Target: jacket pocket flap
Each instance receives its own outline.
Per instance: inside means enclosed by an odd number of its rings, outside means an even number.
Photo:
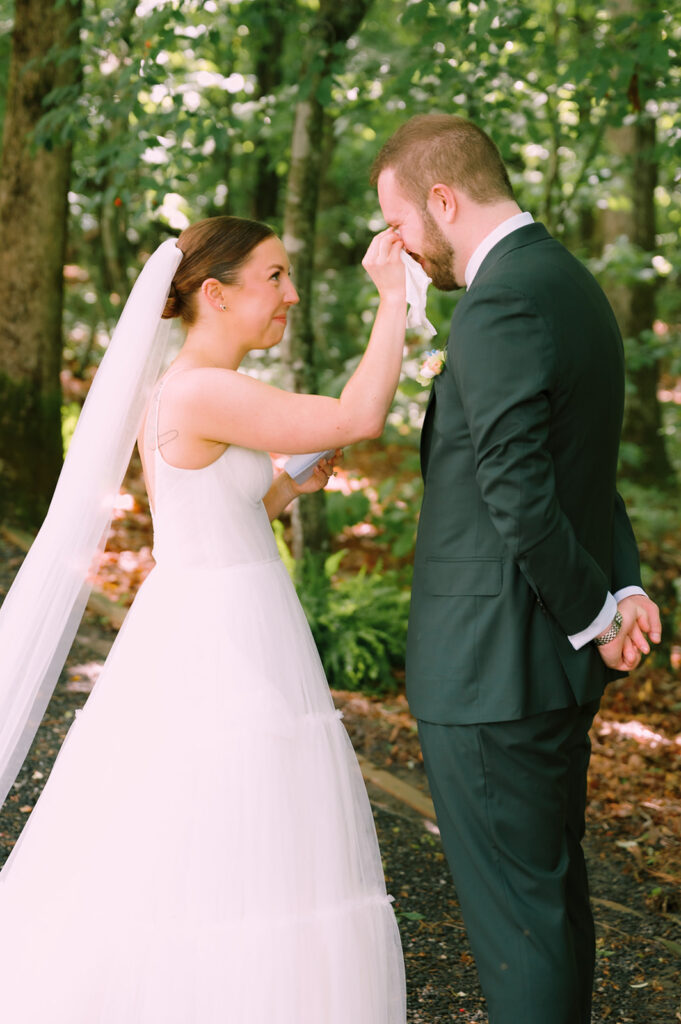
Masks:
[[[425,565],[424,588],[427,593],[439,596],[496,596],[502,591],[502,560],[487,558],[475,559],[444,559],[428,558]]]

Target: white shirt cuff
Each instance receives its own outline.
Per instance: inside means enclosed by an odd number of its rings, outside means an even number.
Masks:
[[[617,609],[617,598],[610,593],[608,593],[605,603],[599,614],[588,627],[576,634],[567,637],[574,649],[578,650],[594,639],[598,635],[606,630],[613,620]],[[621,595],[625,594],[625,590],[633,592],[634,589],[638,592],[640,588],[627,588],[617,593]]]
[[[647,596],[645,591],[640,587],[636,585],[632,585],[623,588],[614,593],[614,597],[618,604],[622,600],[627,597],[635,594]]]

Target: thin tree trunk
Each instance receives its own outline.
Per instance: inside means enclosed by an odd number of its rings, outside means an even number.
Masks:
[[[607,288],[624,337],[635,339],[634,351],[639,358],[629,359],[628,378],[633,385],[627,396],[623,434],[624,441],[637,447],[643,458],[628,467],[628,475],[643,484],[666,486],[673,480],[673,471],[665,448],[660,405],[657,395],[660,371],[658,361],[649,354],[645,334],[651,330],[655,319],[657,283],[653,280],[624,284],[613,282]],[[618,133],[629,133],[631,149],[631,210],[605,217],[606,236],[626,234],[638,246],[646,252],[655,251],[655,222],[654,193],[657,177],[657,168],[652,155],[655,142],[655,121],[646,118],[629,127],[617,129]],[[620,146],[625,142],[621,136],[617,141]]]
[[[627,471],[629,477],[644,485],[670,486],[675,477],[665,448],[660,407],[658,399],[659,363],[651,354],[644,334],[653,328],[656,306],[656,280],[623,281],[613,276],[605,284],[623,336],[634,341],[627,372],[630,387],[626,402],[623,440],[636,448],[640,457],[630,462]],[[607,129],[606,144],[619,163],[619,190],[624,201],[617,204],[617,208],[604,211],[601,222],[604,243],[614,242],[623,236],[640,249],[653,255],[656,240],[654,195],[658,170],[655,157],[656,126],[654,118],[643,109],[639,97],[637,72],[630,81],[627,95],[636,117],[634,123]],[[637,4],[631,0],[611,0],[615,13],[636,13]]]
[[[257,10],[262,31],[258,38],[255,72],[258,99],[273,95],[281,85],[284,75],[284,60],[285,24],[293,15],[291,0],[258,0]],[[281,180],[272,163],[272,156],[267,147],[263,146],[255,154],[256,165],[252,201],[252,214],[255,219],[267,222],[277,217]]]
[[[558,100],[556,94],[548,94],[547,99],[547,106],[549,130],[549,153],[544,172],[544,194],[542,202],[542,219],[550,232],[555,233],[561,220],[560,213],[561,202],[560,193],[561,178],[560,171],[561,126],[559,117]],[[559,52],[560,46],[561,14],[558,4],[554,3],[551,8],[547,29],[551,37],[555,52]]]
[[[100,258],[103,284],[107,294],[115,293],[124,301],[127,297],[130,286],[127,273],[130,251],[130,246],[126,236],[127,224],[127,209],[110,199],[99,208],[100,245],[101,249]],[[123,66],[132,62],[134,19],[139,0],[128,0],[120,12],[116,55]],[[101,141],[111,138],[124,140],[130,129],[127,111],[111,118],[111,123],[103,129]],[[114,168],[110,166],[99,187],[105,195],[109,194],[115,174]]]
[[[0,335],[0,520],[11,520],[29,525],[38,523],[43,516],[59,472],[62,458],[60,372],[62,341],[63,266],[67,224],[67,201],[71,162],[70,143],[34,148],[33,131],[46,111],[45,99],[54,88],[73,86],[75,98],[80,81],[80,64],[75,57],[59,61],[60,51],[77,47],[82,0],[67,0],[59,5],[50,0],[16,0],[11,60],[0,169],[0,223],[3,227],[0,254],[0,307],[3,313]]]
[[[332,47],[347,40],[359,27],[373,0],[351,0],[342,4],[328,0],[322,0],[318,15],[309,36],[306,70],[302,77],[302,94],[296,105],[284,221],[284,243],[293,266],[300,302],[292,311],[286,349],[292,384],[297,391],[310,392],[317,390],[318,381],[312,295],[314,268],[317,212],[321,177],[323,172],[322,158],[325,114],[319,91],[329,75],[335,59]],[[298,500],[293,517],[293,552],[299,559],[304,550],[320,552],[329,546],[323,491]]]

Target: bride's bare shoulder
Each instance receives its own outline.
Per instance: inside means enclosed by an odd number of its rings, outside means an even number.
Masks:
[[[210,366],[191,366],[179,368],[175,371],[171,368],[164,377],[164,391],[168,394],[172,392],[178,396],[201,395],[216,389],[225,389],[239,386],[241,382],[251,380],[247,374],[234,369]]]
[[[202,409],[205,413],[211,408],[216,406],[223,407],[228,403],[253,400],[255,392],[261,393],[270,390],[269,387],[243,371],[227,368],[198,366],[167,375],[167,385],[164,389],[162,404],[169,408],[192,410]]]

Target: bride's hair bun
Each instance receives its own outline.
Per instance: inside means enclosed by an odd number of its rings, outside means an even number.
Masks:
[[[196,295],[205,280],[214,278],[227,285],[237,283],[242,268],[257,245],[275,234],[269,226],[256,221],[230,216],[220,216],[202,220],[192,225],[180,234],[177,243],[184,255],[175,275],[162,316],[165,320],[180,317],[185,326],[190,326],[196,321],[197,313]]]
[[[162,319],[172,319],[182,315],[182,300],[174,281],[170,285],[169,295],[162,313]]]

